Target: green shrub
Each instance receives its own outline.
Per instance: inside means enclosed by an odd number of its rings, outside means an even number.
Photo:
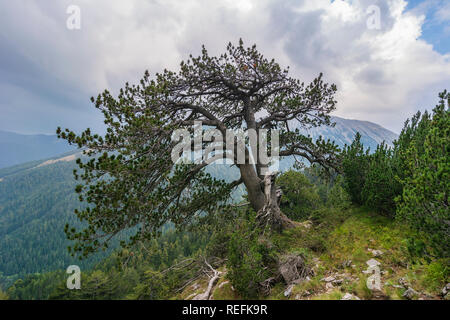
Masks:
[[[440,291],[441,288],[446,285],[450,276],[450,262],[448,259],[444,260],[438,260],[434,261],[425,267],[425,272],[424,281],[427,286],[428,287],[436,291]]]
[[[413,137],[409,147],[405,152],[406,166],[406,174],[402,181],[403,193],[396,200],[398,206],[397,215],[398,219],[405,221],[414,229],[424,234],[429,245],[429,254],[436,257],[450,257],[450,217],[449,202],[450,178],[450,93],[446,92],[440,94],[440,103],[433,110],[433,115],[424,139],[423,134],[417,137]]]
[[[142,282],[138,284],[134,290],[134,294],[130,295],[128,298],[132,299],[145,300],[152,300],[165,299],[168,297],[169,289],[165,284],[163,275],[159,272],[148,270],[143,273]]]
[[[7,300],[9,299],[8,295],[4,292],[3,292],[1,288],[0,289],[0,300]]]
[[[343,180],[342,176],[338,176],[334,182],[334,183],[327,193],[327,198],[326,203],[327,207],[339,208],[344,210],[349,208],[351,204],[351,200],[350,196],[344,188],[343,185]]]
[[[269,243],[265,239],[258,235],[259,233],[255,227],[254,222],[243,222],[232,235],[229,242],[228,257],[228,271],[227,276],[233,286],[244,299],[248,299],[257,298],[260,293],[260,283],[269,278],[272,274],[274,265],[276,261],[274,252]]]
[[[366,173],[365,182],[361,192],[361,198],[365,205],[387,215],[391,216],[395,216],[395,205],[394,198],[401,193],[401,187],[399,183],[395,178],[396,170],[395,172],[393,157],[393,150],[389,148],[384,142],[379,145],[374,153],[368,156],[368,165]]]
[[[364,147],[361,142],[361,136],[358,131],[355,136],[354,140],[350,146],[346,146],[342,154],[342,167],[345,180],[344,186],[354,203],[363,204],[364,202],[362,198],[361,191],[365,183],[369,156],[369,150],[364,151]]]
[[[284,214],[286,214],[290,219],[297,220],[303,220],[309,217],[309,216],[314,210],[318,208],[320,202],[320,198],[315,187],[308,179],[305,175],[298,171],[290,170],[281,175],[277,180],[277,185],[282,188],[283,194],[281,201],[280,208]]]

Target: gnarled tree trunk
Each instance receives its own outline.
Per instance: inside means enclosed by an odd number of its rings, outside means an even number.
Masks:
[[[265,199],[265,203],[263,207],[257,212],[257,219],[261,226],[269,225],[272,230],[281,231],[286,228],[290,228],[295,226],[295,223],[289,219],[286,215],[281,212],[279,205],[281,197],[281,190],[277,188],[275,182],[276,174],[273,174],[264,176],[263,184]]]
[[[275,183],[276,173],[265,175],[263,179],[259,178],[253,166],[249,165],[240,165],[241,176],[248,191],[248,197],[251,205],[257,213],[257,221],[261,227],[269,226],[273,230],[280,232],[284,229],[294,227],[295,223],[282,213],[279,206],[281,195],[281,190],[277,188]]]

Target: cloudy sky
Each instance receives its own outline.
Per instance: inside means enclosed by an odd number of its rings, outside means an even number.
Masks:
[[[115,0],[16,0],[0,2],[0,130],[28,133],[54,133],[57,126],[67,127],[79,131],[87,127],[103,131],[101,114],[91,105],[89,98],[107,88],[115,93],[126,82],[137,82],[147,68],[153,74],[165,68],[177,69],[180,61],[190,55],[199,53],[201,44],[205,44],[210,53],[222,53],[228,41],[237,42],[241,37],[248,46],[255,43],[267,57],[274,58],[283,66],[290,66],[292,75],[308,82],[323,71],[327,81],[336,83],[338,87],[338,108],[334,115],[376,122],[396,132],[400,131],[405,119],[418,110],[430,109],[436,105],[438,92],[450,88],[450,0],[277,0]],[[75,4],[80,13],[79,26],[72,10]]]

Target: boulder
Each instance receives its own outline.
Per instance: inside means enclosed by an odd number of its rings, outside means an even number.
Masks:
[[[294,283],[295,280],[307,278],[306,277],[312,272],[306,264],[304,257],[300,255],[294,255],[290,254],[281,258],[279,263],[278,270],[287,285]]]
[[[360,298],[352,294],[348,293],[347,293],[340,299],[343,300],[360,300]]]
[[[327,282],[325,286],[326,290],[329,291],[333,289],[334,289],[334,287],[332,283],[331,282]]]
[[[418,296],[418,291],[417,293],[414,289],[413,290],[410,286],[403,294],[402,296],[409,300],[413,299],[416,296]]]

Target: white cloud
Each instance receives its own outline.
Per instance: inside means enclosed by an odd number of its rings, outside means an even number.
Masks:
[[[337,114],[345,117],[363,119],[377,122],[398,132],[401,128],[406,117],[411,116],[414,111],[424,107],[432,108],[437,100],[437,93],[450,83],[450,65],[449,56],[443,56],[433,50],[431,45],[419,39],[425,16],[404,12],[406,2],[401,0],[378,1],[381,11],[381,30],[369,30],[364,24],[368,17],[365,13],[367,7],[374,1],[336,1],[331,5],[322,1],[320,6],[316,6],[313,11],[297,10],[298,16],[289,17],[293,23],[283,30],[289,55],[299,73],[313,74],[323,70],[327,78],[339,85]],[[315,26],[304,32],[304,21],[315,22]],[[320,19],[310,18],[316,12],[320,12]],[[283,14],[289,15],[290,11],[288,7]]]

